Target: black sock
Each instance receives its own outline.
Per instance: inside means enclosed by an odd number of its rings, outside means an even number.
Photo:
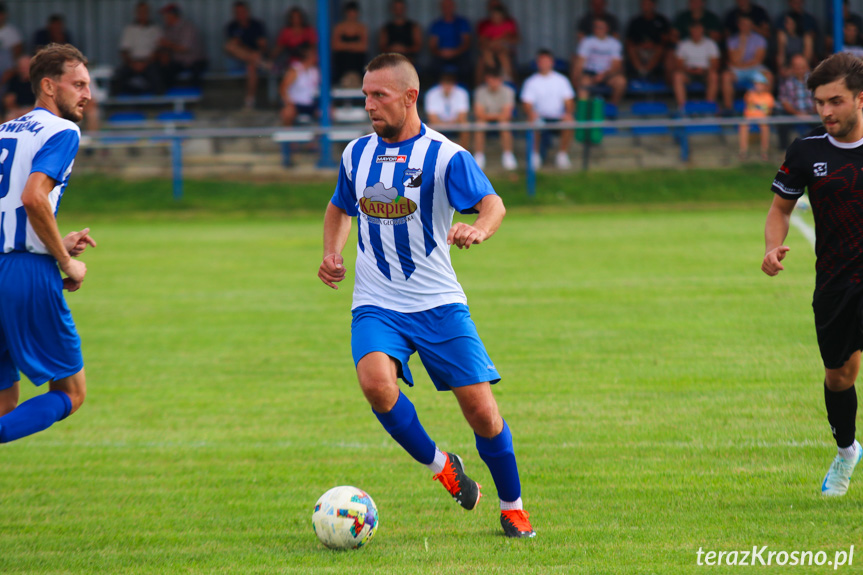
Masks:
[[[824,391],[828,420],[838,447],[843,448],[851,446],[855,438],[855,424],[857,409],[857,394],[854,386],[842,391],[836,392],[830,391],[825,384]]]

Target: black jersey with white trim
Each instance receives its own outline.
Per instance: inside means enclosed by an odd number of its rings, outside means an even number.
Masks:
[[[855,284],[863,283],[863,176],[863,140],[852,143],[839,142],[829,135],[822,126],[795,141],[788,147],[785,160],[772,183],[772,191],[784,199],[799,199],[807,188],[815,221],[816,239],[816,290],[839,290]]]

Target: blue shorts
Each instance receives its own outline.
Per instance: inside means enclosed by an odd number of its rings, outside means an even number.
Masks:
[[[352,333],[352,351],[355,365],[367,354],[373,352],[383,352],[397,361],[400,376],[408,385],[413,386],[413,379],[408,366],[409,357],[416,351],[438,391],[448,391],[454,387],[460,387],[484,382],[497,383],[500,378],[479,336],[465,304],[448,304],[421,312],[403,313],[372,306],[361,306],[353,310]]]
[[[7,389],[20,380],[19,369],[36,385],[74,375],[83,368],[80,339],[64,297],[62,277],[53,256],[18,252],[0,254],[0,390]]]

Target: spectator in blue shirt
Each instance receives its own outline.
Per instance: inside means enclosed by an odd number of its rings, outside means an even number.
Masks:
[[[246,77],[246,92],[244,104],[246,108],[254,108],[258,79],[258,69],[268,71],[272,64],[263,57],[267,52],[267,39],[265,26],[262,22],[251,17],[247,2],[240,0],[233,4],[234,19],[226,27],[226,38],[225,51],[231,56],[245,65]]]
[[[466,85],[470,84],[470,72],[471,26],[468,20],[456,14],[455,0],[441,0],[440,5],[441,17],[433,22],[429,29],[429,48],[432,55],[432,73],[436,76],[440,76],[443,72],[455,73],[460,83]]]

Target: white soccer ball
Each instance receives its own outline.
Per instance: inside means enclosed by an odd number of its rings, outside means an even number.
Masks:
[[[376,506],[371,497],[362,490],[351,486],[339,486],[329,490],[320,497],[316,503],[312,517],[312,524],[319,540],[328,548],[341,550],[358,548],[368,543],[374,535],[378,526],[378,514]]]

